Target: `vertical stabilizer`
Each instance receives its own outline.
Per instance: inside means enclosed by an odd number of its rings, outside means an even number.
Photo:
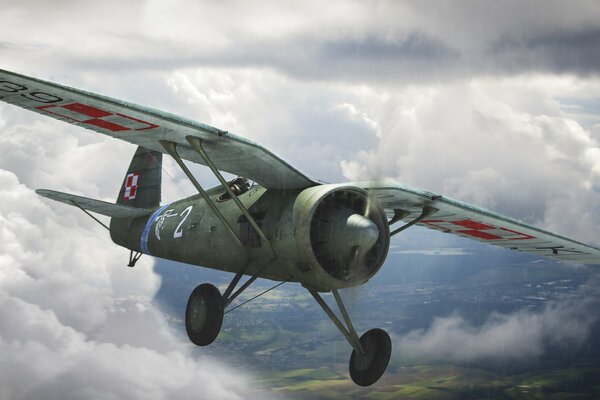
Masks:
[[[139,145],[131,162],[127,172],[116,203],[133,207],[152,209],[159,207],[161,196],[162,158],[162,153],[150,150]]]

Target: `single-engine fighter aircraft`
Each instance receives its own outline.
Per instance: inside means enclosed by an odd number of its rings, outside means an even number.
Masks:
[[[226,131],[160,111],[53,83],[0,70],[0,99],[14,105],[138,145],[115,204],[51,190],[36,190],[39,195],[80,208],[94,218],[89,211],[111,217],[109,230],[113,242],[130,250],[129,266],[133,266],[142,254],[235,273],[223,294],[213,285],[206,283],[197,286],[190,295],[185,314],[186,331],[191,341],[200,347],[212,343],[219,334],[225,309],[259,277],[282,282],[297,282],[304,286],[347,340],[353,349],[349,364],[350,376],[357,385],[366,386],[376,383],[387,367],[391,353],[391,339],[383,329],[372,329],[358,337],[338,290],[363,284],[376,274],[386,259],[391,237],[414,225],[426,227],[522,252],[576,263],[600,264],[600,249],[595,248],[474,206],[426,191],[413,189],[391,182],[358,182],[327,184],[309,178],[260,145]],[[162,153],[172,156],[199,192],[195,195],[169,204],[161,204]],[[203,164],[210,168],[221,184],[209,189],[202,188],[182,160]],[[335,313],[320,295],[331,291],[340,312]],[[228,182],[222,177],[221,170],[241,177]],[[238,287],[244,274],[250,277]]]

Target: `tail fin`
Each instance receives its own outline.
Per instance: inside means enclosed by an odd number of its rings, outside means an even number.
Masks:
[[[159,207],[161,196],[162,158],[162,153],[147,149],[139,145],[133,157],[126,175],[116,203],[119,204],[138,208],[153,209]]]

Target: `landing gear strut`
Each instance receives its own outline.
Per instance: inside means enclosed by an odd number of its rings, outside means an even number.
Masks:
[[[188,300],[185,317],[185,325],[188,336],[193,343],[200,346],[205,346],[210,344],[215,340],[219,333],[221,328],[226,307],[257,279],[260,274],[267,266],[266,264],[255,272],[237,291],[233,292],[248,267],[247,263],[243,268],[238,271],[223,295],[220,292],[214,285],[206,283],[200,285],[194,289]]]
[[[241,278],[248,268],[247,262],[236,274],[223,296],[216,287],[210,284],[202,284],[193,291],[187,303],[185,319],[186,331],[191,341],[200,346],[205,346],[213,342],[218,335],[222,324],[225,308],[251,284],[252,284],[269,264],[267,262],[260,268],[235,292],[233,291]],[[186,136],[186,140],[205,162],[221,183],[229,195],[261,239],[263,244],[266,248],[270,259],[274,259],[274,251],[267,237],[246,208],[229,186],[217,168],[210,159],[203,148],[202,140],[192,136]],[[169,154],[173,157],[196,188],[201,196],[219,219],[225,229],[230,233],[233,240],[239,247],[246,248],[236,231],[192,174],[179,155],[177,149],[178,143],[162,140],[161,144]]]
[[[350,376],[355,383],[360,386],[369,386],[378,381],[385,371],[388,365],[391,354],[391,341],[389,336],[383,329],[372,329],[362,335],[359,339],[350,319],[341,297],[336,289],[331,290],[344,320],[345,324],[343,324],[315,289],[308,289],[311,294],[324,311],[344,336],[353,348],[350,360],[349,367]]]

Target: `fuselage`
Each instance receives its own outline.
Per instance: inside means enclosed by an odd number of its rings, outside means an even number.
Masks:
[[[236,239],[204,201],[200,195],[191,196],[162,206],[147,217],[133,218],[112,218],[111,223],[111,237],[115,243],[129,249],[162,258],[225,271],[236,272],[249,262],[247,274],[251,274],[267,263],[271,264],[260,273],[261,277],[276,280],[294,280],[294,275],[284,257],[278,256],[274,258],[270,255],[266,243],[262,243],[259,235],[255,232],[233,200],[219,201],[224,192],[223,186],[218,186],[207,191],[211,199],[236,233],[243,245],[239,245]],[[282,236],[279,230],[281,218],[287,208],[291,207],[299,192],[267,190],[261,186],[255,185],[238,197],[268,238],[275,239]]]
[[[111,223],[111,236],[114,242],[129,249],[154,256],[186,263],[235,273],[246,267],[245,274],[280,281],[296,281],[319,290],[348,287],[363,284],[379,269],[385,259],[389,245],[389,231],[385,215],[375,201],[368,202],[365,190],[343,184],[319,185],[301,190],[274,190],[255,185],[237,197],[269,240],[262,240],[237,204],[231,199],[223,200],[224,189],[221,185],[207,191],[210,200],[216,207],[233,231],[229,230],[199,194],[161,206],[149,216],[134,218],[112,218]],[[372,223],[361,215],[365,212],[371,216]],[[366,212],[365,207],[372,207]]]

